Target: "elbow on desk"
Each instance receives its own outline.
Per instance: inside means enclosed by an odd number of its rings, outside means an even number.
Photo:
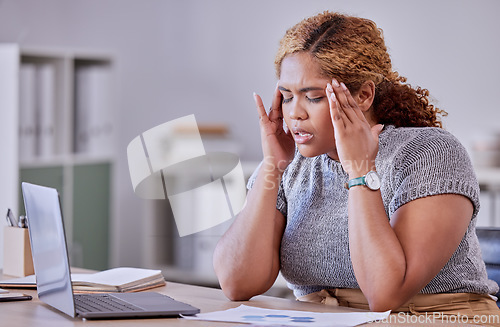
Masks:
[[[255,294],[249,290],[241,286],[241,284],[232,282],[227,282],[225,283],[221,282],[220,284],[223,292],[229,300],[234,301],[246,301],[253,297]]]
[[[395,307],[395,308],[388,303],[387,302],[389,301],[378,301],[376,302],[372,301],[370,302],[369,300],[369,305],[370,311],[375,312],[385,312],[389,310],[393,310],[399,307],[400,306]]]
[[[253,297],[262,294],[267,291],[271,287],[266,284],[262,284],[258,281],[254,280],[250,280],[245,277],[237,278],[233,275],[225,277],[221,276],[218,276],[220,286],[223,292],[228,299],[232,301],[248,301]]]
[[[217,276],[219,283],[220,287],[227,298],[232,301],[246,301],[255,296],[264,293],[269,287],[265,288],[265,285],[262,285],[258,282],[260,281],[248,279],[248,276],[240,276],[236,271],[232,269],[228,270],[222,269],[216,265],[214,265],[215,272]],[[263,287],[259,287],[260,284]]]
[[[399,308],[403,305],[405,301],[403,301],[397,296],[391,296],[387,294],[377,294],[372,296],[366,296],[369,305],[370,311],[375,312],[384,312],[390,310],[395,310]]]
[[[219,282],[220,287],[224,294],[229,300],[234,301],[244,301],[248,300],[253,296],[248,294],[248,291],[245,291],[242,286],[242,285],[246,284],[239,281],[234,278],[234,273],[228,272],[224,270],[220,271],[217,269],[217,265],[214,265],[216,275]]]

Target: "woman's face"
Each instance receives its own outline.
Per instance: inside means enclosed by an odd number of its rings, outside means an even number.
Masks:
[[[297,53],[286,57],[282,62],[281,67],[281,73],[279,83],[279,89],[283,96],[283,104],[282,104],[284,119],[292,134],[301,154],[306,157],[311,157],[320,155],[326,153],[333,159],[338,159],[334,137],[334,133],[328,100],[325,92],[326,84],[332,81],[321,75],[319,66],[313,57],[306,53]]]

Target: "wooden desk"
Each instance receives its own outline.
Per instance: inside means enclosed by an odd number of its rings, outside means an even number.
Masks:
[[[5,302],[0,303],[0,318],[2,322],[8,322],[7,326],[22,326],[55,327],[94,325],[99,326],[136,326],[140,325],[155,326],[233,326],[238,325],[233,323],[219,323],[199,321],[190,321],[178,318],[125,319],[115,320],[87,320],[73,319],[43,303],[38,298],[35,290],[22,290],[22,292],[33,296],[33,301]],[[209,312],[230,309],[238,306],[243,303],[253,306],[276,309],[289,309],[315,311],[325,311],[325,307],[317,304],[300,303],[296,301],[264,296],[258,296],[250,301],[242,302],[230,302],[219,289],[167,282],[167,286],[156,288],[152,290],[169,296],[175,299],[200,308],[201,312]]]
[[[0,302],[0,325],[12,327],[22,326],[51,327],[84,326],[169,326],[189,326],[196,327],[211,326],[251,326],[246,324],[186,320],[181,318],[158,318],[136,319],[102,320],[88,320],[74,319],[52,308],[39,300],[35,290],[18,290],[10,289],[10,291],[18,291],[34,296],[32,301]],[[319,304],[298,302],[294,300],[265,296],[256,296],[249,301],[237,302],[229,301],[219,289],[196,286],[171,282],[167,281],[167,285],[152,290],[166,295],[199,308],[202,313],[224,310],[237,307],[241,304],[271,309],[294,310],[321,312],[360,312],[360,310],[342,307],[329,307]],[[422,324],[401,323],[389,324],[378,323],[370,326],[421,326]],[[436,323],[427,325],[444,325]],[[0,279],[4,279],[1,272]]]

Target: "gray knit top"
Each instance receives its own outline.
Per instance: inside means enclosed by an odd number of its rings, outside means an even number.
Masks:
[[[452,193],[466,196],[473,203],[474,213],[466,233],[457,249],[448,262],[429,284],[422,289],[421,293],[465,292],[487,294],[496,294],[499,285],[488,279],[475,230],[476,217],[479,209],[479,189],[475,174],[466,150],[454,136],[440,128],[396,128],[387,125],[379,138],[379,150],[376,160],[377,171],[381,177],[381,194],[389,221],[398,208],[415,199],[438,194]],[[287,220],[281,246],[281,273],[297,297],[328,288],[359,288],[350,259],[348,239],[348,191],[343,187],[349,178],[339,162],[330,158],[325,154],[310,158],[303,157],[297,150],[295,157],[283,174],[277,201],[277,207]],[[256,177],[255,172],[247,184],[250,189]]]

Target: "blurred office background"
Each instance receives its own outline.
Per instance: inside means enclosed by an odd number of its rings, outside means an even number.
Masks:
[[[474,160],[482,187],[483,206],[479,219],[481,225],[500,226],[500,204],[498,190],[500,183],[500,110],[498,98],[500,87],[500,37],[499,2],[495,0],[456,1],[344,0],[340,1],[260,0],[244,1],[230,0],[0,0],[0,42],[10,55],[11,63],[1,66],[0,95],[1,147],[0,176],[2,183],[0,194],[0,215],[7,207],[23,209],[18,187],[20,179],[44,182],[61,188],[73,263],[96,269],[119,266],[159,268],[174,279],[216,286],[211,266],[211,252],[216,241],[230,222],[201,234],[179,238],[166,201],[142,200],[134,194],[129,174],[126,151],[128,143],[141,133],[162,123],[194,113],[198,123],[209,131],[202,135],[204,142],[217,144],[239,155],[248,176],[261,158],[259,128],[251,92],[259,92],[268,104],[276,81],[273,62],[278,43],[285,30],[304,18],[325,10],[339,11],[372,19],[383,29],[394,67],[413,84],[428,88],[437,105],[449,113],[443,123],[466,147]],[[26,97],[12,98],[22,93],[23,78],[30,78],[30,64],[37,71],[31,78],[53,79],[56,109],[53,113],[55,144],[49,157],[29,157],[18,130],[27,120],[18,118]],[[78,123],[97,118],[103,130],[111,131],[93,145],[78,143]],[[93,101],[94,95],[106,108],[93,111],[92,118],[81,118],[78,107]],[[43,68],[47,63],[56,69],[44,77]],[[94,90],[81,85],[92,79],[96,79]],[[20,83],[21,87],[12,91],[12,83]],[[5,95],[4,91],[11,95],[10,107]]]

